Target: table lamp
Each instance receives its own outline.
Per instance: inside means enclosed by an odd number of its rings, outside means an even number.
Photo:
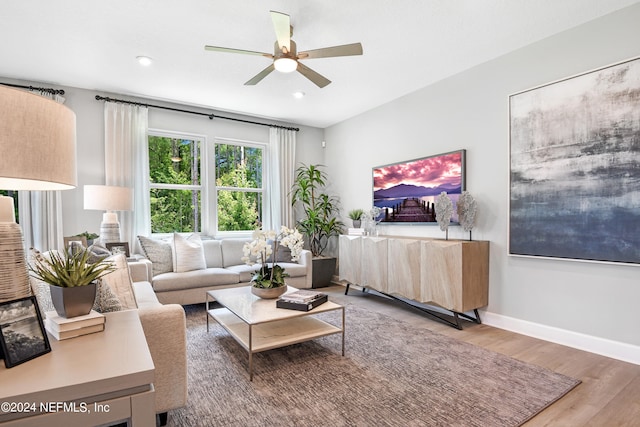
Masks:
[[[24,91],[0,85],[0,163],[0,190],[59,190],[75,188],[77,184],[76,157],[76,120],[75,113],[63,105],[50,99]],[[0,302],[7,301],[31,295],[24,251],[24,242],[21,230],[15,219],[13,198],[2,196],[0,200]]]
[[[117,242],[121,242],[120,227],[116,211],[130,211],[133,207],[133,190],[127,187],[98,185],[84,185],[84,209],[93,210],[101,210],[106,211],[103,215],[103,219],[100,228],[100,243],[103,244]]]

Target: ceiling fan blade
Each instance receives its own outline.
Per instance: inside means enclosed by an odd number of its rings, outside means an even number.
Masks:
[[[363,51],[361,43],[355,43],[351,44],[330,47],[301,52],[297,55],[299,59],[304,59],[323,58],[330,57],[347,56],[362,55]]]
[[[273,55],[268,53],[252,51],[238,49],[221,47],[205,45],[205,50],[222,52],[233,53],[246,54],[250,55],[263,56],[272,59]]]
[[[282,50],[285,46],[288,53],[290,50],[290,39],[291,35],[290,16],[286,14],[274,11],[270,11],[279,47]]]
[[[255,85],[258,83],[265,77],[272,72],[275,68],[273,64],[271,64],[251,79],[244,84],[247,85]]]
[[[299,72],[319,87],[323,88],[332,82],[328,79],[299,62],[298,63],[297,71]]]

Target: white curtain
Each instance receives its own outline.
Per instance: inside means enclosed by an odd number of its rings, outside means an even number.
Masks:
[[[24,242],[26,249],[33,247],[43,251],[54,249],[58,249],[63,247],[63,232],[62,209],[61,195],[60,191],[18,191],[18,198],[19,220],[23,232]],[[66,101],[61,95],[49,93],[50,92],[33,90],[30,92],[53,100],[62,104]]]
[[[289,195],[293,182],[295,170],[295,159],[296,131],[271,127],[270,132],[270,139],[267,154],[268,169],[270,173],[266,176],[265,188],[266,188],[263,224],[263,228],[277,230],[283,225],[292,228],[295,224],[294,215]]]
[[[151,231],[150,215],[148,144],[147,138],[148,130],[148,108],[140,106],[109,102],[104,103],[105,137],[105,184],[133,188],[134,196],[133,212],[118,212],[122,238],[129,243],[132,249],[136,246],[136,235],[149,235]]]

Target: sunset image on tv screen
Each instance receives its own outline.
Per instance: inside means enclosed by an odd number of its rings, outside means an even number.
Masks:
[[[435,223],[434,203],[437,196],[445,191],[454,204],[454,213],[456,203],[459,196],[464,189],[464,172],[465,150],[437,155],[389,165],[373,168],[373,190],[374,206],[382,208],[381,221],[403,223],[413,222],[422,223]],[[455,212],[452,221],[457,222],[457,216]]]

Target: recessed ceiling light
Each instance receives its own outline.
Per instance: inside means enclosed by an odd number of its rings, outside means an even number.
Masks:
[[[145,56],[137,56],[136,58],[141,65],[145,66],[149,66],[151,65],[153,61],[152,58]]]
[[[305,92],[299,91],[295,92],[294,91],[293,95],[296,99],[300,99],[304,97],[305,96]]]

